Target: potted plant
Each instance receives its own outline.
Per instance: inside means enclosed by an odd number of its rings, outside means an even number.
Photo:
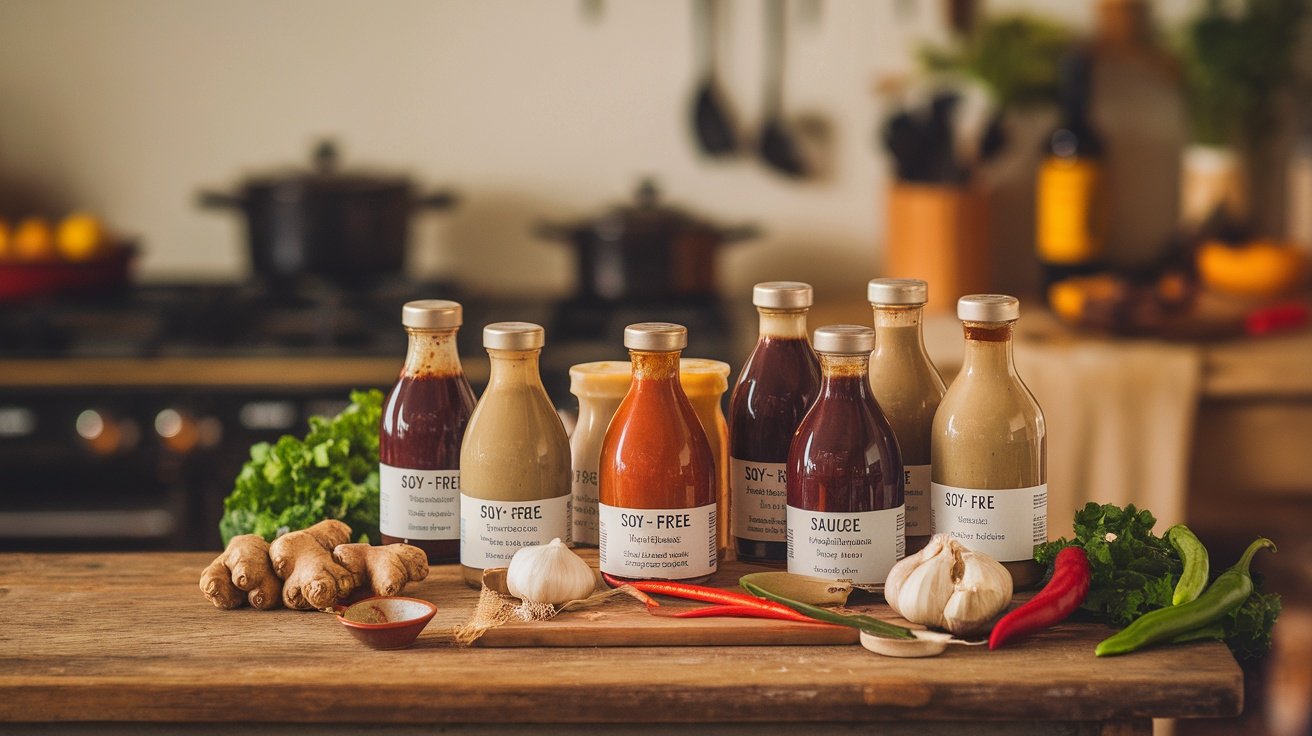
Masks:
[[[1208,1],[1202,11],[1186,24],[1180,36],[1177,49],[1192,140],[1183,153],[1180,210],[1181,223],[1188,230],[1245,225],[1249,218],[1247,162],[1269,125],[1275,96],[1293,76],[1292,56],[1298,41],[1300,24],[1309,9],[1306,0],[1244,0],[1240,2]]]

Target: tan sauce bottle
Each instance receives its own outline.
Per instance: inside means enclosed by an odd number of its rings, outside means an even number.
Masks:
[[[472,587],[480,587],[484,569],[508,566],[513,553],[524,546],[547,544],[554,538],[570,539],[570,448],[564,427],[544,388],[539,373],[539,355],[544,343],[544,328],[531,323],[503,322],[484,327],[484,343],[491,361],[490,382],[471,415],[461,448],[461,562],[464,581]]]
[[[579,407],[578,419],[570,439],[572,463],[572,498],[573,540],[576,545],[598,546],[598,471],[601,448],[607,429],[621,402],[628,391],[631,379],[631,366],[629,362],[613,361],[597,361],[573,365],[570,369],[571,391],[578,399]]]
[[[958,301],[958,315],[964,324],[965,354],[963,368],[946,393],[934,417],[931,450],[931,532],[951,534],[971,548],[995,557],[1010,571],[1017,589],[1038,583],[1042,570],[1033,562],[1032,545],[1047,541],[1047,508],[1045,422],[1039,406],[1016,372],[1012,352],[1012,331],[1019,314],[1019,302],[1015,297],[989,294],[965,296]]]
[[[715,463],[715,475],[717,506],[717,555],[720,560],[725,559],[729,542],[729,535],[728,434],[727,421],[722,409],[722,398],[728,386],[729,365],[721,361],[698,358],[680,358],[680,383],[705,431]]]
[[[931,438],[935,413],[946,391],[945,384],[926,352],[922,331],[923,309],[929,295],[926,281],[915,279],[873,279],[868,284],[868,300],[872,308],[876,339],[870,363],[870,382],[874,397],[894,430],[901,451],[905,480],[906,524],[905,528],[907,555],[920,550],[927,543],[930,532],[929,486],[931,481]]]

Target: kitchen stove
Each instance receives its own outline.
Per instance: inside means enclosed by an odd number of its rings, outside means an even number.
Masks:
[[[327,283],[308,279],[290,283],[144,285],[107,299],[46,301],[0,308],[0,469],[0,550],[109,549],[213,549],[219,546],[217,523],[225,495],[253,443],[304,432],[308,415],[336,413],[354,388],[391,388],[404,358],[407,338],[400,324],[400,305],[414,298],[451,298],[464,304],[464,323],[457,342],[465,369],[477,391],[486,382],[487,358],[481,347],[481,326],[492,322],[517,320],[541,323],[549,330],[542,360],[543,381],[555,403],[568,413],[576,405],[569,391],[568,367],[582,361],[626,358],[621,339],[625,324],[648,320],[675,321],[690,327],[689,355],[729,360],[737,356],[727,311],[716,301],[660,304],[592,303],[521,297],[493,299],[463,292],[450,284],[398,280],[378,283],[367,291],[338,289]]]

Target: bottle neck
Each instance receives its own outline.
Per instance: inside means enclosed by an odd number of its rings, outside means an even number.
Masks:
[[[761,338],[794,339],[807,339],[807,321],[808,309],[800,309],[784,310],[758,307],[758,312],[760,316],[760,324],[759,333]]]
[[[489,390],[504,388],[542,385],[539,370],[540,350],[511,350],[489,349],[490,365]]]
[[[893,306],[879,305],[873,307],[876,338],[875,358],[886,354],[907,355],[926,355],[923,339],[923,305],[907,306]]]
[[[402,376],[412,378],[436,378],[462,375],[462,370],[456,346],[456,335],[458,328],[436,330],[412,328],[406,328],[408,335],[408,345],[406,358],[402,371]]]
[[[1014,321],[1006,322],[963,322],[965,341],[965,353],[962,374],[968,376],[979,375],[990,376],[1016,376],[1012,350]]]
[[[821,395],[828,393],[835,383],[851,383],[858,384],[863,393],[868,387],[869,361],[869,355],[863,353],[857,354],[834,354],[820,353],[819,358],[822,378]]]
[[[678,381],[679,375],[679,360],[681,351],[657,352],[630,350],[633,371],[632,378],[634,382]]]

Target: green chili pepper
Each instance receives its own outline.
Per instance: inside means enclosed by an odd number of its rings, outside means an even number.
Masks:
[[[1097,656],[1107,656],[1128,653],[1152,644],[1171,640],[1186,633],[1209,626],[1243,604],[1253,592],[1253,584],[1249,569],[1252,558],[1258,550],[1265,548],[1275,550],[1274,542],[1260,537],[1250,545],[1236,564],[1222,573],[1196,600],[1176,606],[1155,610],[1143,615],[1121,631],[1098,644],[1094,651]]]
[[[1207,586],[1209,574],[1209,559],[1207,550],[1193,532],[1180,523],[1167,530],[1167,538],[1179,554],[1183,564],[1183,571],[1174,590],[1172,601],[1173,607],[1195,600]]]
[[[1174,644],[1179,644],[1207,640],[1222,641],[1225,637],[1225,630],[1223,625],[1219,623],[1214,623],[1176,636],[1171,639],[1169,643]]]
[[[868,616],[858,614],[848,615],[797,601],[772,593],[744,579],[740,579],[740,585],[750,593],[756,596],[777,602],[807,616],[818,620],[858,629],[879,637],[901,639],[915,639],[911,630]]]

